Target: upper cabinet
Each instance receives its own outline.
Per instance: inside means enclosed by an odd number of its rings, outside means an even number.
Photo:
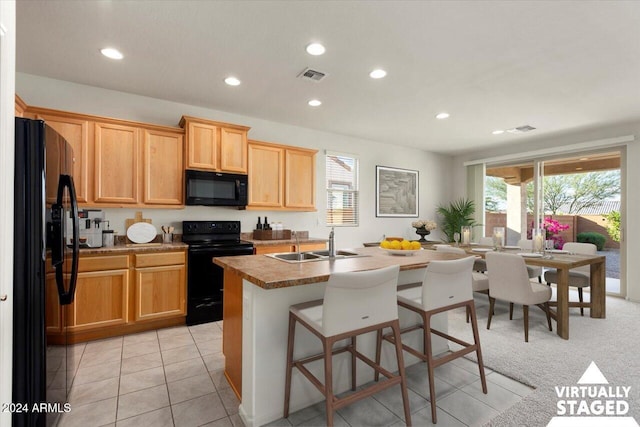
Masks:
[[[94,170],[95,182],[94,186],[95,196],[94,201],[99,203],[103,202],[110,203],[136,204],[138,200],[139,148],[139,129],[135,127],[103,123],[95,123],[95,143]]]
[[[27,108],[27,106],[25,102],[16,94],[15,97],[15,116],[18,117],[23,117],[24,113]]]
[[[183,155],[183,136],[181,132],[171,132],[145,129],[143,136],[143,203],[154,205],[183,205],[184,178]]]
[[[249,141],[249,209],[311,211],[315,211],[315,156],[318,151],[296,147],[257,141]]]
[[[247,174],[247,133],[250,127],[212,121],[193,117],[183,116],[179,125],[184,128],[186,140],[185,149],[186,169],[194,169]]]

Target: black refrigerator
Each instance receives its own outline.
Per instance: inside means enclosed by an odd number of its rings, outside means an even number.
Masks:
[[[14,220],[14,270],[13,367],[12,402],[17,405],[13,415],[13,426],[54,426],[68,407],[68,394],[77,365],[65,336],[66,306],[74,300],[79,247],[78,230],[78,211],[72,174],[74,158],[72,149],[65,139],[40,120],[15,118],[15,197]],[[45,321],[53,315],[58,333],[54,342],[47,339]],[[65,244],[66,218],[72,218],[71,248]]]

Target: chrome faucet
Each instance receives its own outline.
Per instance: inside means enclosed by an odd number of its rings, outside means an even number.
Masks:
[[[296,248],[297,254],[296,258],[299,262],[300,261],[302,260],[302,256],[300,250],[299,235],[296,231],[292,231],[293,236],[295,237],[296,243]]]
[[[334,258],[336,257],[336,253],[334,237],[334,229],[333,226],[329,235],[329,258]]]

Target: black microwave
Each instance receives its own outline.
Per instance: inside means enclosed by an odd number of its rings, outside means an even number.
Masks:
[[[190,205],[246,207],[248,196],[248,179],[246,175],[190,170],[186,170],[185,174],[186,192],[185,204]]]

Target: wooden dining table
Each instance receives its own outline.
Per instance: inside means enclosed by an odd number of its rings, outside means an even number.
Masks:
[[[569,307],[588,307],[592,318],[606,318],[606,281],[605,277],[606,267],[606,257],[601,255],[588,255],[565,253],[554,251],[546,253],[542,256],[530,254],[530,251],[506,247],[500,250],[507,253],[522,254],[526,264],[548,268],[553,268],[557,270],[557,294],[556,311],[551,313],[557,322],[557,334],[564,339],[569,339]],[[569,270],[586,265],[590,265],[590,301],[581,303],[576,301],[569,301]],[[492,249],[485,246],[461,246],[467,253],[484,257],[486,251]]]

